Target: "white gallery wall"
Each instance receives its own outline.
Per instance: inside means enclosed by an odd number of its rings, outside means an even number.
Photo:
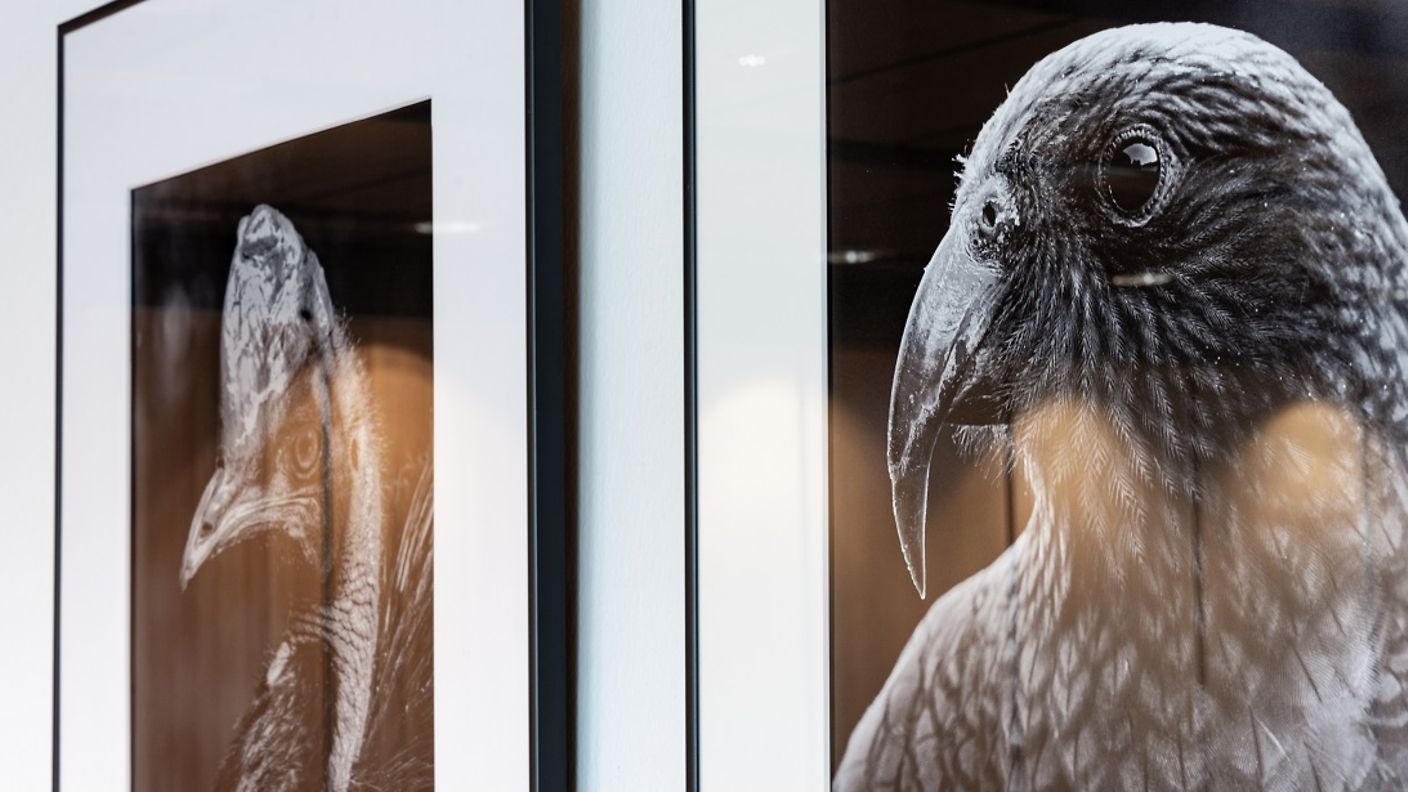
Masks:
[[[698,400],[700,783],[704,790],[765,789],[824,789],[829,788],[829,726],[827,360],[824,63],[824,3],[819,0],[700,0],[696,7],[698,222]]]
[[[6,789],[44,790],[51,785],[51,737],[55,356],[56,91],[57,25],[95,6],[93,0],[0,0],[0,181],[0,337],[6,339],[0,387],[0,517],[0,627],[5,637],[0,657],[0,679],[6,680],[4,715],[0,715],[0,758],[4,758]]]
[[[581,0],[580,237],[579,572],[578,785],[583,792],[673,792],[685,789],[685,695],[683,398],[683,190],[682,3],[657,0]]]

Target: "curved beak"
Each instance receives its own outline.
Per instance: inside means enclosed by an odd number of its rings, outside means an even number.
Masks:
[[[234,487],[228,483],[225,469],[221,467],[216,469],[206,487],[192,518],[182,559],[179,580],[183,591],[205,561],[215,552],[225,513],[232,499]]]
[[[920,598],[926,597],[925,521],[930,462],[941,423],[986,424],[1001,420],[982,362],[988,357],[981,348],[990,324],[999,286],[999,272],[970,256],[962,241],[966,236],[960,227],[953,227],[946,235],[927,266],[911,308],[902,339],[891,394],[887,450],[894,513],[903,556]]]

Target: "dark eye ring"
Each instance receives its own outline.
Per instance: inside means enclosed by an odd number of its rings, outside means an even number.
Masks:
[[[1141,225],[1157,212],[1167,191],[1171,176],[1172,164],[1167,145],[1156,131],[1146,125],[1140,125],[1125,130],[1113,138],[1102,155],[1097,177],[1097,186],[1103,197],[1117,218],[1128,224]]]

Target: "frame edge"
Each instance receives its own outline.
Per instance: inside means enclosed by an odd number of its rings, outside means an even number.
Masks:
[[[686,784],[686,792],[699,792],[701,783],[700,736],[698,593],[698,447],[697,284],[697,97],[695,0],[682,0],[683,150],[683,223],[684,409],[684,512],[685,578]]]
[[[562,50],[562,0],[525,0],[527,215],[529,496],[530,702],[530,785],[535,792],[566,792],[573,787],[573,720],[575,692],[572,679],[573,639],[571,545],[567,451],[571,420],[567,398],[568,366],[568,301],[564,249],[564,162]]]

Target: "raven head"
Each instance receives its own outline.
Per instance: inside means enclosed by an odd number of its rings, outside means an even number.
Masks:
[[[281,529],[291,535],[312,558],[311,530],[323,523],[327,476],[327,446],[330,421],[328,352],[338,334],[321,265],[286,217],[263,204],[240,221],[223,307],[220,367],[220,442],[217,465],[192,518],[179,577],[183,589],[203,564],[235,544],[268,530]]]
[[[1100,412],[1146,462],[1151,477],[1173,492],[1195,493],[1197,464],[1227,453],[1265,411],[1290,399],[1329,398],[1374,413],[1364,398],[1381,383],[1398,382],[1397,351],[1404,343],[1402,306],[1390,294],[1402,267],[1408,230],[1385,177],[1344,107],[1290,56],[1248,33],[1202,24],[1153,24],[1111,29],[1082,39],[1044,58],[1019,81],[978,135],[963,168],[948,230],[926,268],[906,325],[893,380],[887,452],[895,515],[904,557],[921,597],[925,592],[924,527],[930,457],[942,423],[995,427],[1054,398],[1066,398]],[[969,429],[967,436],[995,440],[999,429]]]

